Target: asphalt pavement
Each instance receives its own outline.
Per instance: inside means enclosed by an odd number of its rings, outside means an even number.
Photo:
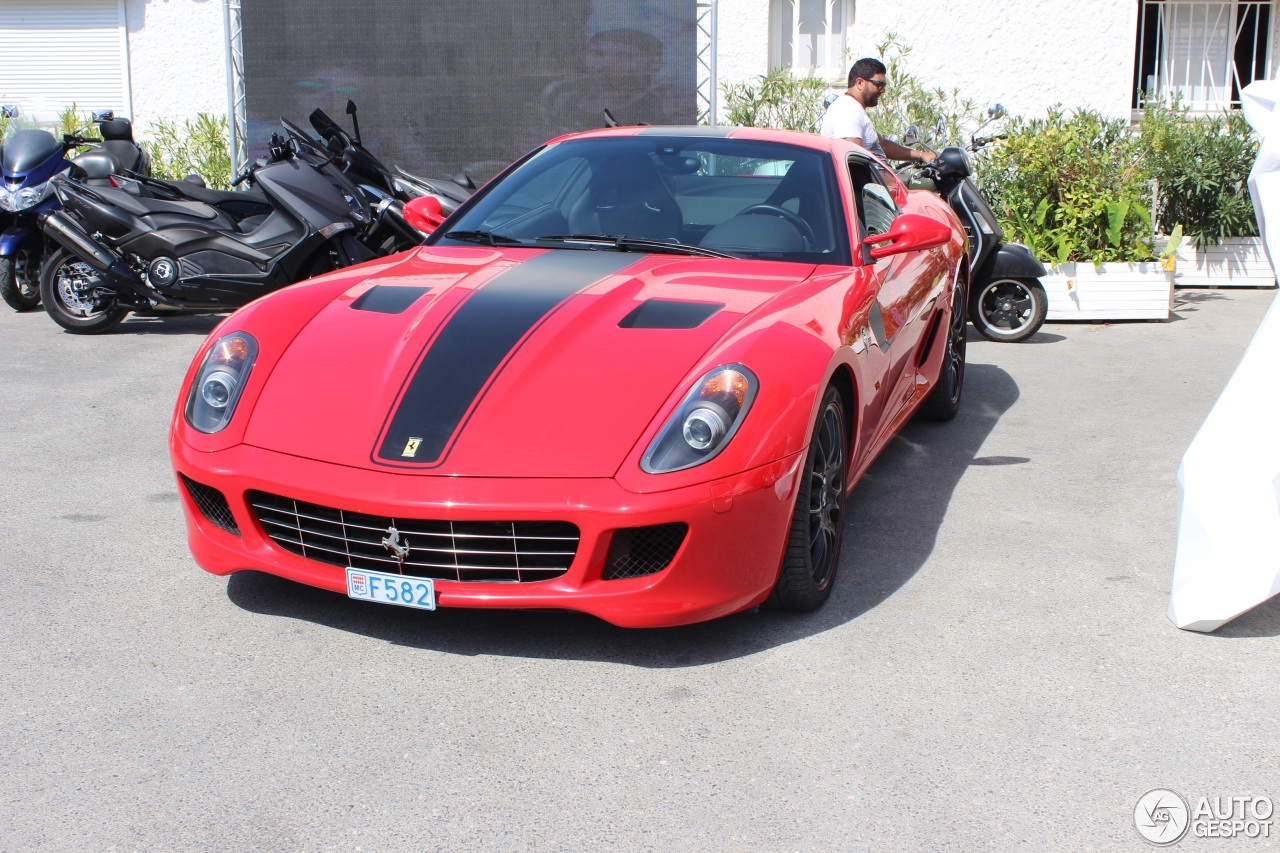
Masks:
[[[1275,291],[1181,290],[1170,322],[1048,325],[1027,344],[993,344],[971,336],[962,413],[948,425],[909,424],[853,493],[836,592],[822,611],[802,616],[756,611],[688,628],[635,632],[569,613],[418,612],[356,601],[251,572],[219,579],[192,562],[166,449],[166,427],[185,368],[214,318],[131,319],[106,337],[69,336],[42,314],[0,313],[0,851],[568,851],[1147,850],[1133,823],[1136,802],[1154,788],[1179,792],[1193,809],[1201,796],[1280,798],[1280,601],[1272,601],[1209,636],[1180,632],[1165,617],[1174,554],[1177,464],[1273,299]],[[1279,825],[1269,839],[1185,837],[1178,849],[1256,851],[1278,848]]]

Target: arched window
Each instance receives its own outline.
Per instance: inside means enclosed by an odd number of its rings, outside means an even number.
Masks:
[[[770,0],[770,68],[788,68],[798,76],[840,78],[847,72],[845,52],[849,27],[852,21],[853,0]]]

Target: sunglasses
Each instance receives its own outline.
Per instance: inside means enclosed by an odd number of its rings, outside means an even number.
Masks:
[[[879,81],[867,78],[860,78],[871,84],[875,86],[882,91],[886,89],[888,83],[887,79]]]

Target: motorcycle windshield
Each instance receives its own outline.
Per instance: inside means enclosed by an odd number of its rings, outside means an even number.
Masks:
[[[5,175],[20,175],[29,172],[52,159],[62,158],[63,148],[58,139],[48,131],[40,129],[19,129],[5,135],[3,142],[3,154],[2,167]]]

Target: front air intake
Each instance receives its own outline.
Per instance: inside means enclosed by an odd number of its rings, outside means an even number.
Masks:
[[[231,534],[239,536],[240,531],[225,497],[219,490],[199,483],[182,474],[178,474],[180,479],[196,506],[204,517],[215,526]]]
[[[669,566],[687,535],[688,524],[678,522],[646,527],[620,529],[614,532],[602,576],[603,580],[612,580],[634,578],[653,574],[663,570]]]

